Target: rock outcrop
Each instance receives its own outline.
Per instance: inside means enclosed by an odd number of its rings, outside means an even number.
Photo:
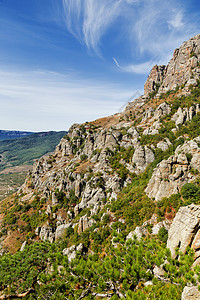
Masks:
[[[194,116],[198,113],[200,112],[200,108],[199,104],[196,104],[196,105],[189,107],[191,108],[187,108],[181,109],[183,108],[179,107],[176,113],[172,116],[171,120],[175,122],[177,128],[180,124],[181,125],[188,121],[191,121]]]
[[[178,86],[184,85],[188,86],[192,83],[194,85],[199,78],[200,72],[199,64],[200,58],[200,35],[197,35],[192,38],[181,45],[180,48],[175,50],[172,58],[167,66],[154,66],[151,71],[149,76],[145,84],[144,91],[144,95],[146,96],[153,92],[158,91],[157,96],[170,90],[174,90]]]
[[[70,262],[74,259],[76,258],[76,254],[79,252],[80,254],[84,254],[85,250],[83,245],[82,243],[77,246],[74,245],[68,248],[65,248],[63,251],[63,255],[67,255],[69,262]]]
[[[200,172],[200,149],[196,141],[192,139],[192,141],[185,142],[182,146],[178,146],[176,150],[174,155],[170,156],[167,160],[162,160],[157,166],[154,170],[153,174],[149,182],[145,191],[149,197],[153,198],[157,201],[162,199],[164,197],[169,197],[170,195],[178,193],[183,185],[195,179],[194,175],[190,173],[190,168],[196,169]],[[188,154],[192,156],[191,160],[188,159]]]
[[[199,300],[200,298],[200,291],[198,290],[198,286],[186,286],[183,290],[181,297],[181,300]]]
[[[195,265],[198,259],[199,264],[200,256],[199,250],[200,248],[200,206],[192,204],[191,205],[180,208],[176,215],[168,232],[168,237],[167,246],[171,252],[172,258],[176,258],[177,255],[176,252],[177,247],[184,255],[189,245],[195,252]]]

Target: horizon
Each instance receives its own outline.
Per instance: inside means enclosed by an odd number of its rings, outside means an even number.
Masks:
[[[42,3],[36,0],[20,0],[16,2],[12,0],[0,0],[0,55],[1,59],[0,78],[0,101],[1,105],[0,128],[7,128],[1,130],[38,132],[51,131],[67,131],[72,124],[90,121],[120,112],[130,99],[137,95],[143,94],[143,87],[153,65],[166,65],[172,57],[175,48],[180,47],[183,42],[200,33],[200,4],[197,0],[171,1],[145,0],[141,1],[137,0],[100,0],[57,0],[43,0]]]

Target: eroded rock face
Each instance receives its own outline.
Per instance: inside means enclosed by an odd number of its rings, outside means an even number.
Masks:
[[[166,73],[166,66],[164,65],[160,65],[162,66],[155,65],[152,69],[148,77],[146,83],[145,81],[144,90],[144,94],[146,95],[156,90],[159,85],[161,85],[162,82]]]
[[[146,128],[143,132],[143,135],[151,135],[158,134],[161,127],[161,121],[160,123],[161,118],[167,115],[171,112],[171,108],[170,105],[164,102],[160,104],[154,112],[151,110],[150,109],[151,115],[148,111],[144,113],[143,123],[145,120],[145,124]],[[152,116],[151,118],[147,120],[148,116]]]
[[[200,170],[200,149],[197,143],[193,140],[191,141],[185,142],[182,146],[178,146],[175,152],[175,155],[170,156],[167,160],[161,161],[154,170],[153,174],[149,182],[145,191],[148,196],[156,200],[160,200],[164,197],[169,197],[170,195],[178,193],[183,185],[195,179],[195,178],[190,172],[191,168],[195,169]],[[188,160],[187,155],[189,153],[192,157],[191,161]]]
[[[71,260],[76,258],[77,251],[78,253],[79,251],[82,255],[84,252],[84,247],[82,243],[77,246],[74,245],[68,248],[65,248],[63,251],[63,255],[67,255],[68,257],[69,262],[71,262]]]
[[[200,108],[199,109],[199,104],[198,104],[194,106],[189,107],[191,108],[187,108],[181,109],[183,108],[179,107],[176,113],[172,116],[171,120],[175,122],[177,128],[180,124],[181,125],[188,121],[191,121],[194,116],[198,113]]]
[[[55,239],[57,240],[58,238],[62,238],[68,228],[72,226],[72,224],[70,223],[66,224],[59,225],[56,229],[55,234]]]
[[[79,234],[86,230],[88,228],[92,226],[95,222],[95,220],[93,219],[87,219],[89,218],[85,215],[86,216],[81,217],[79,221],[78,228],[78,232]]]
[[[154,155],[153,151],[146,146],[144,147],[146,148],[142,148],[142,146],[138,146],[135,151],[133,156],[132,161],[136,166],[139,171],[143,172],[149,163],[153,162],[155,158]]]
[[[172,258],[176,258],[176,248],[180,248],[178,249],[184,254],[186,251],[187,246],[189,246],[196,251],[196,255],[195,258],[198,259],[199,255],[197,251],[199,248],[200,223],[200,206],[198,205],[191,204],[191,205],[183,207],[180,208],[176,215],[168,232],[168,237],[167,246],[170,250],[171,252]]]
[[[183,290],[183,292],[181,296],[181,300],[199,300],[200,298],[200,291],[198,290],[198,286],[186,286]]]
[[[145,84],[144,91],[144,95],[146,96],[150,93],[155,91],[159,84],[158,95],[167,91],[175,89],[176,87],[186,83],[186,87],[190,84],[195,84],[196,79],[199,79],[200,70],[199,65],[200,57],[199,52],[200,54],[200,35],[196,35],[188,41],[183,43],[180,48],[175,50],[172,58],[167,66],[154,66],[151,71],[149,76]]]

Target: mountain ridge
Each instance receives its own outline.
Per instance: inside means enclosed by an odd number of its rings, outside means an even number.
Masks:
[[[146,82],[143,95],[129,103],[123,112],[104,118],[81,124],[73,124],[65,137],[61,139],[54,153],[40,158],[29,173],[24,184],[16,194],[1,202],[0,226],[1,230],[2,264],[5,251],[13,252],[17,264],[17,258],[29,253],[40,247],[40,251],[46,255],[46,259],[38,257],[42,267],[37,265],[35,270],[36,283],[31,279],[24,282],[23,293],[32,287],[37,298],[42,296],[72,299],[96,299],[100,297],[104,299],[164,299],[185,299],[195,289],[194,299],[199,297],[198,289],[200,272],[199,265],[198,237],[200,233],[200,128],[200,34],[183,43],[179,50],[175,50],[174,55],[168,66],[154,66]],[[10,283],[15,293],[19,293],[21,287],[15,287],[15,283],[10,279]],[[2,293],[8,293],[5,280],[0,278],[3,287]],[[9,272],[3,268],[2,278]],[[181,228],[181,219],[184,224]]]

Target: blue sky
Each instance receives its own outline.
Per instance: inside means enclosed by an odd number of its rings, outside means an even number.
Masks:
[[[200,0],[76,0],[0,0],[0,129],[40,131],[49,130],[67,130],[72,124],[91,120],[119,112],[132,96],[142,94],[144,83],[153,65],[158,64],[167,64],[172,56],[174,49],[180,46],[182,42],[195,35],[200,33]]]

